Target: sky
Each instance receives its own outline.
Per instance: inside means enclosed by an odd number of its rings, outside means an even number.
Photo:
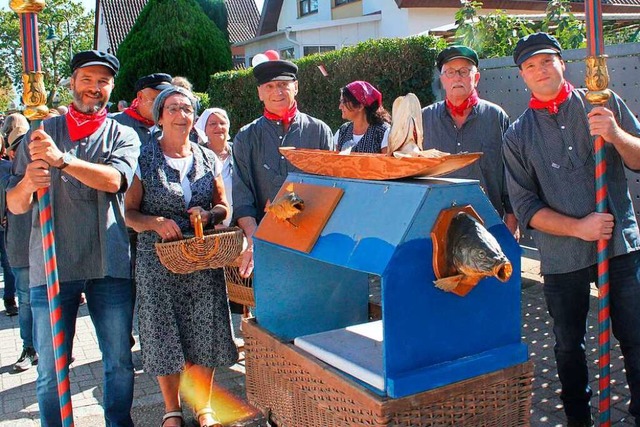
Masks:
[[[96,1],[94,0],[81,0],[81,2],[86,10],[94,10]]]

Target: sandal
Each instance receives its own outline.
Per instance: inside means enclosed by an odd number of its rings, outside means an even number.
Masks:
[[[172,418],[179,418],[180,420],[180,427],[184,427],[185,425],[182,412],[180,411],[171,411],[166,413],[165,413],[162,419],[161,427],[163,427],[167,421],[168,420]]]
[[[209,407],[207,407],[197,411],[196,416],[200,427],[225,427],[215,417],[215,412]]]

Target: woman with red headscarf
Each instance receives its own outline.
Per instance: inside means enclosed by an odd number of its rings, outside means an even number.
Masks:
[[[369,153],[385,153],[387,149],[391,118],[389,114],[382,106],[382,95],[374,86],[365,81],[354,81],[342,88],[339,107],[342,113],[342,118],[349,121],[342,125],[334,136],[334,145],[338,151],[348,153],[352,152]]]

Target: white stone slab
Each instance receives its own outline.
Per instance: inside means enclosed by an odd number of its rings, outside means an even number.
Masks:
[[[344,328],[295,338],[294,345],[304,350],[330,365],[382,391],[386,390],[383,372],[383,326],[381,320],[351,326]]]

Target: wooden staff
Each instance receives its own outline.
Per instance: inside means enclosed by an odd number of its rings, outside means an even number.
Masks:
[[[599,426],[604,427],[610,427],[610,324],[609,301],[609,267],[607,246],[608,241],[600,238],[597,242],[597,259],[599,302],[598,320],[599,324]],[[587,35],[587,50],[585,83],[588,89],[587,98],[592,105],[600,106],[605,104],[611,95],[607,88],[609,79],[604,52],[604,44],[602,30],[602,13],[600,0],[585,0],[585,4]],[[600,213],[607,213],[607,198],[605,142],[601,135],[595,138],[595,163],[596,211]]]
[[[42,188],[37,191],[38,204],[45,262],[45,271],[47,282],[47,291],[54,352],[61,420],[64,427],[70,427],[74,426],[70,391],[69,370],[62,315],[59,293],[59,286],[51,203],[48,188]],[[32,130],[37,129],[48,112],[46,105],[46,93],[40,59],[37,14],[45,8],[45,0],[11,0],[10,6],[13,11],[18,14],[20,21],[20,32],[23,61],[23,84],[24,88],[22,99],[26,107],[24,114],[31,122]]]

